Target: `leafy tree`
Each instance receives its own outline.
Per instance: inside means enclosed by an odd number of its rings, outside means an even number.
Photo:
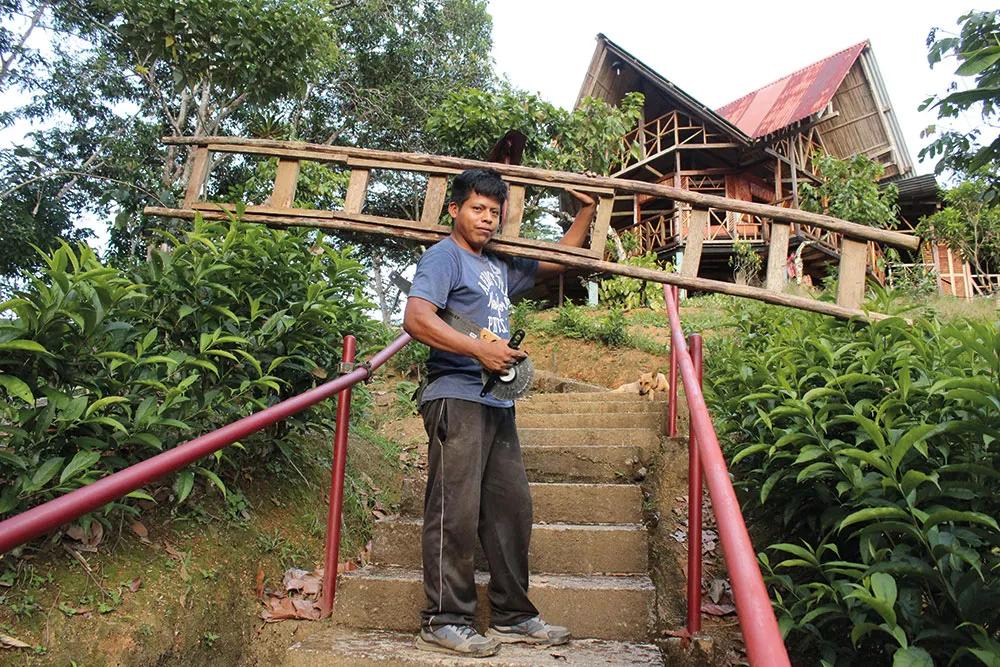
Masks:
[[[861,224],[882,228],[891,228],[897,223],[898,205],[898,193],[894,185],[880,187],[879,182],[885,171],[880,163],[862,155],[841,159],[825,154],[818,154],[814,160],[815,169],[822,182],[816,185],[803,184],[800,189],[802,208],[806,210],[830,215]]]
[[[945,208],[921,220],[916,231],[922,236],[934,239],[958,250],[978,274],[996,273],[1000,268],[1000,204],[987,204],[985,194],[991,186],[989,178],[984,175],[965,181],[944,194]]]
[[[0,90],[4,90],[12,85],[23,84],[30,79],[32,70],[39,63],[39,54],[28,45],[28,40],[43,19],[48,2],[23,2],[19,0],[0,0],[0,40]],[[18,17],[24,17],[23,25],[15,27]]]
[[[591,171],[601,174],[609,174],[617,159],[623,135],[636,125],[642,105],[642,94],[630,92],[617,108],[601,100],[588,98],[576,110],[570,111],[554,106],[536,95],[502,86],[498,91],[470,88],[453,91],[431,113],[425,129],[442,152],[460,157],[483,159],[506,132],[515,128],[527,137],[521,164],[533,167],[578,172]],[[538,239],[552,233],[540,223],[545,216],[552,216],[562,224],[568,224],[573,219],[542,192],[528,190],[521,234]]]
[[[557,107],[532,94],[507,87],[494,91],[470,88],[453,92],[430,114],[426,129],[436,142],[451,155],[482,159],[508,130],[516,129],[528,137],[521,163],[527,166],[576,172],[591,171],[601,174],[610,174],[619,153],[622,137],[637,123],[643,102],[641,93],[629,93],[616,108],[596,98],[585,99],[579,108],[569,111]]]
[[[364,0],[333,5],[297,0],[238,1],[93,0],[48,6],[45,11],[53,52],[30,83],[33,100],[15,115],[48,124],[55,116],[66,121],[31,134],[16,156],[30,177],[52,181],[50,208],[72,221],[82,210],[100,219],[114,218],[110,245],[117,262],[144,258],[151,231],[165,222],[145,219],[140,212],[146,204],[171,205],[185,187],[191,168],[188,151],[160,144],[163,134],[207,135],[216,133],[292,139],[400,150],[438,150],[423,140],[427,112],[454,87],[493,84],[489,14],[482,0],[410,0],[398,3]],[[213,164],[208,193],[213,197],[259,197],[269,191],[273,164],[230,157]],[[339,206],[347,182],[342,173],[315,164],[303,169],[298,194],[304,205]],[[367,210],[380,215],[399,215],[412,208],[422,188],[418,180],[394,176],[374,189]],[[413,259],[413,247],[381,240],[363,244],[360,259],[378,274],[376,263],[405,264]],[[29,252],[22,266],[33,267],[36,257]],[[40,230],[53,226],[47,221],[35,221]]]
[[[951,83],[947,93],[930,97],[921,104],[920,109],[936,109],[940,121],[947,122],[970,110],[978,110],[984,126],[996,130],[1000,104],[1000,10],[969,12],[958,19],[959,33],[943,35],[938,27],[930,31],[927,39],[928,61],[932,68],[946,59],[954,59],[959,63],[954,75],[959,78]],[[990,200],[996,199],[1000,192],[1000,136],[984,144],[983,127],[962,130],[947,125],[942,128],[932,126],[926,129],[924,135],[937,137],[919,153],[920,158],[937,158],[936,172],[952,171],[960,174],[983,173],[989,185],[983,194]]]

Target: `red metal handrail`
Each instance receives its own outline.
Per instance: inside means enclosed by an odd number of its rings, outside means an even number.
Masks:
[[[790,663],[756,557],[701,389],[695,365],[688,351],[680,324],[677,294],[665,284],[664,293],[671,329],[671,349],[678,351],[671,358],[676,359],[685,389],[689,415],[689,428],[695,442],[703,473],[708,485],[728,572],[731,580],[735,605],[750,664],[757,667],[782,667]],[[689,595],[689,619],[691,604],[699,606],[697,613],[700,619],[700,584],[696,596]],[[700,506],[700,498],[689,496],[689,504]],[[700,536],[696,541],[699,554],[701,542]],[[689,540],[689,549],[694,546]]]
[[[0,522],[0,554],[54,529],[104,505],[266,427],[284,419],[363,381],[411,340],[410,335],[402,334],[388,346],[373,356],[369,362],[334,380],[175,447],[134,465]],[[343,427],[346,439],[346,425],[338,421],[338,431]]]

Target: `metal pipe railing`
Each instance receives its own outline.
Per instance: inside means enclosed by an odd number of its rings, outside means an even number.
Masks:
[[[352,388],[348,386],[339,393],[337,407],[336,424],[331,471],[331,485],[325,551],[325,565],[320,608],[322,617],[328,617],[332,611],[336,590],[342,520],[343,497]],[[342,359],[344,363],[354,364],[356,351],[356,341],[354,336],[347,335],[344,339]]]
[[[0,522],[0,554],[54,529],[148,484],[197,460],[303,410],[367,378],[388,359],[411,340],[410,335],[402,334],[388,346],[373,356],[370,362],[334,380],[175,447],[134,465]]]
[[[670,350],[669,383],[668,422],[668,436],[672,438],[677,436],[677,402],[678,398],[677,379],[677,346],[671,341]],[[675,286],[664,286],[664,293],[666,294],[668,290],[673,294],[675,300],[678,298],[679,288]]]
[[[790,664],[772,606],[726,465],[697,377],[695,366],[687,349],[680,324],[678,303],[675,294],[665,286],[664,293],[671,329],[671,344],[678,349],[677,360],[685,390],[689,414],[690,429],[695,436],[703,473],[707,482],[724,554],[725,561],[732,585],[735,605],[750,664],[755,667],[782,667]]]
[[[689,634],[693,635],[701,632],[701,619],[702,557],[702,505],[703,493],[700,455],[695,430],[689,428],[688,509],[688,535],[687,626]],[[696,373],[699,388],[702,381],[702,340],[700,334],[691,334],[688,339],[691,352],[691,357]]]

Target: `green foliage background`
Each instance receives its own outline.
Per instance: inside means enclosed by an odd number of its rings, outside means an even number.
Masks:
[[[1000,657],[998,599],[1000,563],[1000,461],[997,450],[1000,433],[1000,332],[995,321],[946,321],[921,316],[910,323],[897,316],[869,325],[846,323],[807,313],[754,304],[741,304],[730,312],[733,336],[710,338],[706,376],[710,406],[747,514],[760,542],[772,544],[760,555],[782,628],[792,649],[810,664],[996,664]]]
[[[0,514],[11,514],[87,483],[307,389],[335,375],[340,339],[347,331],[358,336],[364,349],[380,333],[364,311],[372,305],[361,294],[366,274],[349,249],[335,250],[313,231],[275,231],[255,224],[198,222],[183,237],[162,236],[163,247],[151,251],[150,260],[129,271],[105,266],[86,245],[61,247],[43,258],[47,267],[1,309],[13,312],[13,319],[0,320],[0,388],[5,400],[0,405]],[[175,476],[172,497],[181,503],[192,490],[197,473],[224,493],[243,466],[275,466],[277,452],[294,465],[295,445],[310,429],[329,428],[334,415],[328,402],[288,420],[240,446],[231,447]],[[132,504],[129,498],[104,510]],[[150,489],[130,497],[148,497]]]

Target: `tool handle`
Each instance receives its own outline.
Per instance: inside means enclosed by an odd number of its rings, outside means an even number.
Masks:
[[[525,337],[525,329],[520,329],[516,330],[508,342],[508,348],[517,349]],[[480,394],[480,397],[485,397],[494,387],[500,378],[500,374],[490,374]]]

